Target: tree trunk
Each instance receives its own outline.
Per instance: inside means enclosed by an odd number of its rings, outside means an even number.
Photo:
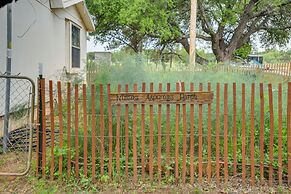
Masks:
[[[223,62],[231,60],[232,56],[233,53],[235,49],[231,48],[224,42],[223,37],[219,37],[221,36],[218,34],[216,34],[216,36],[212,38],[212,46],[213,54],[215,55],[217,62]]]
[[[177,40],[177,42],[181,44],[184,48],[189,55],[190,50],[190,46],[188,40],[188,39],[183,37],[183,38]],[[196,63],[200,64],[201,65],[206,65],[208,62],[208,60],[203,58],[204,57],[199,56],[196,52]]]

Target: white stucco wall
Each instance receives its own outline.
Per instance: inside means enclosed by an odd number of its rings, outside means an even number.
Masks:
[[[86,45],[87,33],[83,23],[75,6],[72,6],[65,9],[58,9],[50,10],[49,0],[39,0],[41,3],[34,0],[23,0],[13,3],[13,43],[12,66],[12,74],[18,74],[30,77],[34,80],[36,80],[38,73],[38,64],[42,62],[44,75],[47,79],[51,79],[55,80],[59,79],[65,66],[70,72],[70,63],[69,56],[70,48],[68,43],[69,39],[69,35],[66,31],[66,21],[72,21],[81,27],[80,37],[81,49],[81,69],[85,68],[86,60]],[[6,12],[7,8],[5,7],[0,9],[0,71],[5,73],[6,61]]]

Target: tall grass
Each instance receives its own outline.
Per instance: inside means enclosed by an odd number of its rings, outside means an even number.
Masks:
[[[134,58],[128,58],[119,63],[110,66],[106,65],[99,65],[94,67],[97,71],[94,81],[97,88],[96,92],[97,96],[95,109],[98,115],[100,111],[99,97],[100,91],[99,85],[104,83],[105,104],[104,102],[105,114],[105,154],[108,150],[108,132],[107,99],[106,84],[111,83],[111,92],[117,92],[118,83],[122,85],[122,92],[125,88],[125,84],[129,84],[129,90],[133,92],[133,83],[138,84],[138,90],[141,91],[141,86],[144,81],[147,85],[147,91],[149,91],[149,83],[153,82],[157,92],[158,88],[158,83],[162,83],[164,92],[166,89],[166,84],[170,82],[172,91],[175,91],[175,83],[184,81],[187,91],[191,82],[195,83],[195,90],[199,89],[199,83],[203,83],[205,91],[207,88],[207,83],[211,83],[212,90],[216,95],[216,84],[220,82],[220,109],[219,120],[216,119],[215,105],[216,97],[213,100],[211,112],[211,131],[212,137],[211,158],[215,162],[215,127],[217,122],[221,123],[219,129],[220,137],[220,156],[223,157],[224,145],[224,139],[222,138],[224,133],[224,107],[223,103],[224,95],[223,90],[224,84],[228,84],[228,149],[229,161],[233,163],[233,129],[235,124],[237,128],[237,156],[239,164],[242,159],[242,132],[241,109],[242,95],[241,84],[246,83],[246,108],[247,162],[249,162],[250,156],[250,116],[251,84],[255,82],[255,154],[256,164],[259,164],[260,152],[259,153],[260,109],[259,83],[264,83],[265,125],[265,142],[264,140],[265,159],[264,163],[269,164],[270,117],[267,84],[272,83],[273,87],[275,136],[274,141],[274,166],[278,166],[278,95],[277,84],[283,83],[283,168],[286,172],[287,156],[287,122],[286,118],[287,108],[287,83],[289,80],[280,76],[266,74],[259,72],[229,72],[229,73],[218,71],[189,71],[188,67],[176,65],[176,70],[163,70],[155,64],[141,60],[139,64]],[[124,170],[125,160],[124,154],[125,126],[125,122],[124,107],[122,107],[121,114],[121,162],[122,170]],[[207,114],[207,105],[203,105],[203,157],[206,161],[207,145],[207,123],[208,119]],[[130,151],[129,164],[131,169],[133,163],[132,158],[132,143],[133,109],[130,105],[129,112],[129,145]],[[171,151],[175,146],[175,106],[171,105],[170,131],[171,137]],[[149,146],[149,125],[150,121],[149,112],[149,107],[146,105],[145,128],[146,137],[145,140],[146,146],[145,151],[146,159],[149,154],[148,144]],[[138,106],[137,125],[137,135],[138,155],[140,158],[141,144],[141,115],[140,106]],[[232,84],[237,83],[237,122],[233,124],[233,102],[232,97],[233,95]],[[162,113],[162,149],[165,150],[166,142],[166,121],[165,116],[166,112],[166,108],[163,104]],[[154,147],[155,156],[157,156],[157,125],[158,121],[157,116],[157,105],[154,108]],[[90,91],[89,86],[87,90],[89,135],[91,135],[92,123]],[[198,145],[198,106],[195,106],[195,153],[197,157]],[[79,146],[80,158],[83,158],[83,144],[82,114],[80,114],[79,139]],[[180,108],[179,135],[179,150],[182,154],[183,131],[182,114],[182,108]],[[115,138],[117,123],[117,108],[113,105],[113,148],[115,148]],[[100,149],[100,139],[99,117],[97,117],[97,156],[99,156]],[[188,104],[187,107],[187,141],[189,146],[190,136],[189,138],[190,131],[189,120],[190,112]],[[90,154],[92,144],[90,136],[88,139],[89,152]],[[165,164],[165,151],[162,152],[163,162]],[[108,153],[105,159],[105,164],[108,159]],[[172,150],[171,157],[175,157]],[[113,164],[115,164],[115,157],[113,157]],[[99,162],[97,162],[97,170],[99,167]],[[89,161],[92,160],[89,153]],[[74,131],[74,126],[71,130]]]

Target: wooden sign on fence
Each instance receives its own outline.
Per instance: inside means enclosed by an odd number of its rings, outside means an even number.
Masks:
[[[110,94],[110,98],[111,102],[112,105],[125,104],[177,104],[181,103],[182,104],[186,103],[197,104],[207,104],[212,103],[213,97],[213,92],[204,92],[200,91],[198,92],[154,92],[156,93],[148,92],[134,92],[114,93]]]

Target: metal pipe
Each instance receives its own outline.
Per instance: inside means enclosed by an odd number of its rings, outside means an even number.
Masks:
[[[8,76],[11,75],[11,69],[12,49],[12,5],[11,3],[7,5],[7,56],[6,73]],[[3,151],[6,152],[8,151],[8,144],[7,146],[8,140],[8,131],[9,125],[10,105],[10,88],[11,82],[10,78],[7,78],[6,81],[6,86],[5,105],[4,125],[3,138]]]

